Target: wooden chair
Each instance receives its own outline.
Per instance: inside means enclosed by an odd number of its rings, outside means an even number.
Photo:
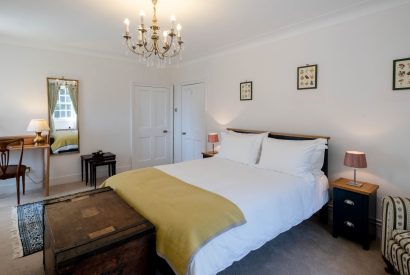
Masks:
[[[20,177],[22,177],[23,195],[25,194],[25,174],[26,166],[22,164],[23,153],[24,149],[24,139],[20,138],[21,139],[0,139],[0,180],[4,180],[14,178],[16,178],[17,203],[20,204]],[[9,165],[10,147],[12,145],[19,146],[20,152],[20,156],[18,164],[14,165]]]

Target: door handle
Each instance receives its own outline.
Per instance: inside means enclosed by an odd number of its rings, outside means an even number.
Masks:
[[[182,135],[186,135],[186,132],[182,132]]]
[[[168,130],[163,130],[163,133],[168,133]]]

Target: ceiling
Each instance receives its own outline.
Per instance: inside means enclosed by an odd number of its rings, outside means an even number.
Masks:
[[[408,3],[404,0],[308,0],[164,0],[158,0],[157,9],[161,28],[169,28],[169,15],[175,14],[178,22],[182,24],[185,44],[184,62],[214,54],[226,49],[254,42],[261,39],[273,36],[277,33],[326,18],[333,17],[341,17],[359,10],[372,9],[388,5]],[[73,49],[121,57],[125,57],[127,52],[122,37],[124,29],[123,20],[128,17],[131,22],[131,31],[136,28],[140,8],[144,9],[146,14],[146,24],[152,15],[152,0],[2,0],[0,7],[0,41],[69,49]]]

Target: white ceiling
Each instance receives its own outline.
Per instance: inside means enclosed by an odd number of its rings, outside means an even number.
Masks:
[[[360,11],[375,10],[409,2],[404,0],[255,0],[158,0],[157,10],[160,24],[162,28],[169,28],[169,15],[175,14],[178,22],[182,23],[185,46],[184,62],[216,53],[226,49],[250,43],[273,36],[278,33],[332,17],[339,18]],[[144,8],[146,15],[146,19],[150,19],[152,14],[152,7],[151,0],[1,0],[0,7],[0,41],[57,47],[61,47],[110,55],[124,57],[127,51],[123,43],[122,35],[124,30],[123,20],[127,17],[131,22],[131,31],[137,25],[139,10]]]

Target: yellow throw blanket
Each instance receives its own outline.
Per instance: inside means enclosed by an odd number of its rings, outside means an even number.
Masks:
[[[53,134],[54,140],[54,141],[52,145],[51,144],[51,148],[53,152],[64,146],[71,145],[78,145],[78,131],[76,130],[71,130],[69,131],[56,131],[54,135]]]
[[[196,252],[210,240],[226,230],[245,223],[245,219],[239,208],[233,203],[221,196],[186,183],[155,168],[145,168],[121,173],[106,180],[102,186],[111,186],[118,195],[137,211],[154,224],[156,228],[157,240],[156,246],[158,254],[165,258],[177,274],[186,274],[189,265]]]

